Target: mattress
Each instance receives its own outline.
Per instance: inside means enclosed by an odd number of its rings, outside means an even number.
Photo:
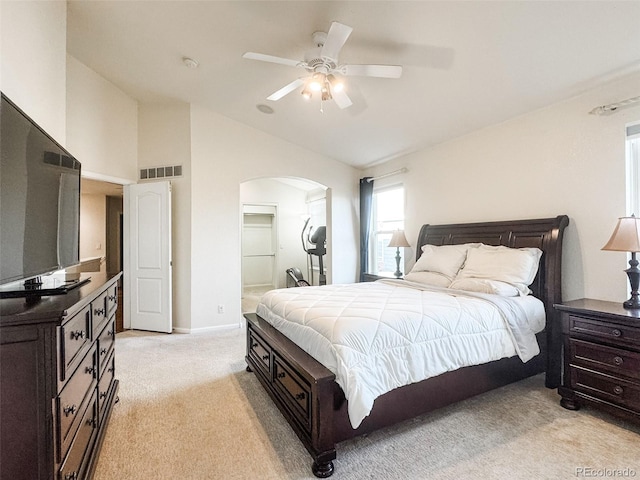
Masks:
[[[356,429],[372,409],[375,398],[393,389],[466,366],[475,365],[517,355],[525,362],[541,352],[534,335],[545,328],[545,316],[543,303],[534,297],[505,297],[426,286],[401,280],[381,280],[377,282],[280,289],[267,292],[258,304],[256,313],[334,373],[348,401],[348,412],[352,427]]]

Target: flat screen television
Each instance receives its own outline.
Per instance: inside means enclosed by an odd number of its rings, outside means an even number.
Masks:
[[[81,164],[9,99],[1,93],[0,118],[0,297],[59,294],[77,286],[75,282],[67,282],[59,278],[48,278],[43,276],[79,263],[80,182]]]

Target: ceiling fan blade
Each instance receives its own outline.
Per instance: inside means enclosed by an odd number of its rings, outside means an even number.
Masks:
[[[352,31],[352,27],[335,22],[332,23],[321,51],[321,57],[326,57],[335,61],[338,57],[339,52],[345,43]]]
[[[343,89],[338,91],[332,91],[331,93],[334,100],[337,106],[341,109],[347,108],[352,105],[352,101]]]
[[[300,66],[304,66],[304,61],[295,60],[269,55],[252,52],[247,52],[242,55],[243,58],[262,61],[296,67]]]
[[[402,73],[402,66],[394,65],[344,65],[340,67],[340,71],[345,75],[350,76],[365,76],[387,78],[399,78]]]
[[[304,80],[299,78],[288,84],[272,94],[266,100],[276,101],[280,99],[297,88],[304,84]]]

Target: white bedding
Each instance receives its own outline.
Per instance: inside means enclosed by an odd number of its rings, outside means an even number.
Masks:
[[[273,290],[264,294],[255,312],[279,330],[336,375],[336,380],[347,396],[350,421],[355,429],[370,412],[377,397],[393,389],[466,366],[480,364],[517,354],[525,363],[540,352],[534,334],[544,329],[545,317],[543,303],[534,297],[504,297],[433,287],[400,280],[381,280],[376,282]]]

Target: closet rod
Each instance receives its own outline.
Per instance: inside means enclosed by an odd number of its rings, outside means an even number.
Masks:
[[[387,173],[387,174],[380,175],[376,177],[369,178],[368,177],[367,182],[369,182],[385,178],[391,176],[407,172],[407,167],[400,168],[401,169]]]

